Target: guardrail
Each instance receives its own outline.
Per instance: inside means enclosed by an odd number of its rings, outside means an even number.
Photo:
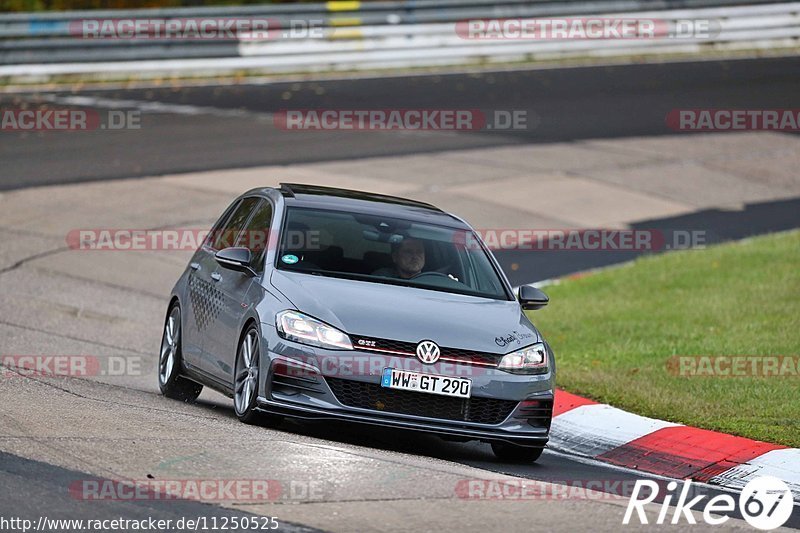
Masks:
[[[0,76],[46,76],[91,73],[113,77],[135,74],[190,75],[196,72],[212,74],[235,71],[290,72],[523,61],[574,57],[693,53],[701,51],[746,48],[798,48],[800,44],[800,2],[762,2],[758,0],[701,0],[691,9],[668,9],[687,2],[671,0],[608,0],[567,2],[556,0],[426,0],[363,3],[347,0],[316,4],[289,4],[254,6],[71,12],[0,15]],[[658,36],[616,39],[524,38],[473,39],[463,33],[465,21],[480,19],[510,19],[524,21],[580,17],[649,20],[659,22]],[[270,28],[290,28],[304,22],[307,27],[296,36],[280,38],[264,37],[248,32],[211,39],[163,39],[152,33],[144,38],[86,38],[79,32],[86,19],[96,21],[158,21],[162,23],[215,19],[234,19],[242,21],[267,21]],[[711,26],[706,34],[675,35],[685,21],[707,21]]]

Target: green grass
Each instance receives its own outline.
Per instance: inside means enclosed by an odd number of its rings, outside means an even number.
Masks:
[[[635,262],[546,288],[551,300],[549,307],[528,314],[552,345],[557,357],[559,387],[639,414],[800,448],[800,376],[762,377],[679,377],[668,371],[667,360],[675,355],[800,355],[800,232],[795,231],[712,247],[643,257]]]

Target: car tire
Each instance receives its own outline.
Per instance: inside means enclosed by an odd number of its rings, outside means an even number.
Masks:
[[[159,388],[162,394],[169,398],[191,403],[196,400],[204,386],[180,376],[182,365],[182,341],[181,337],[182,327],[180,306],[176,301],[169,309],[166,317],[159,356],[158,374]]]
[[[491,444],[493,452],[499,461],[510,463],[532,463],[537,461],[543,452],[543,448],[527,447],[504,443],[496,442]]]
[[[264,413],[257,410],[257,403],[259,376],[260,346],[260,333],[255,325],[250,325],[242,336],[237,352],[235,367],[233,388],[234,392],[234,408],[238,419],[244,423],[265,426],[276,426],[281,422],[283,417]]]

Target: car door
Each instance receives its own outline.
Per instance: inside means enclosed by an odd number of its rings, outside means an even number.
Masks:
[[[240,324],[249,307],[246,296],[254,278],[250,275],[223,267],[215,259],[213,269],[210,275],[213,291],[219,302],[219,306],[215,313],[204,338],[201,369],[223,383],[230,384],[233,372]],[[251,231],[248,221],[260,219],[264,204],[270,206],[266,200],[254,197],[249,197],[243,199],[226,225],[224,242],[217,243],[215,251],[230,246],[244,246],[249,244]],[[268,213],[271,218],[272,211],[270,207]]]
[[[187,300],[183,304],[182,309],[184,320],[182,346],[184,363],[193,368],[199,368],[202,357],[204,336],[212,320],[213,315],[220,306],[220,302],[214,290],[211,275],[216,269],[217,264],[213,252],[213,240],[220,235],[228,220],[240,202],[236,202],[229,206],[213,227],[209,234],[190,260],[187,282]]]

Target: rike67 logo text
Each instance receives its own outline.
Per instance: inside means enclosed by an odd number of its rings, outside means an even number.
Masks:
[[[737,506],[733,495],[724,494],[718,495],[706,500],[706,495],[693,493],[692,480],[686,479],[678,494],[678,482],[674,481],[667,484],[667,493],[663,498],[657,515],[651,523],[644,505],[652,503],[660,496],[658,483],[650,480],[637,480],[630,498],[622,523],[628,525],[635,514],[640,524],[677,524],[682,523],[697,524],[694,512],[701,513],[703,521],[711,526],[726,523],[730,518],[729,514],[735,511]],[[775,477],[763,476],[754,479],[747,483],[739,496],[738,509],[744,519],[753,527],[762,530],[771,530],[782,526],[790,518],[793,508],[793,495],[785,482]]]

